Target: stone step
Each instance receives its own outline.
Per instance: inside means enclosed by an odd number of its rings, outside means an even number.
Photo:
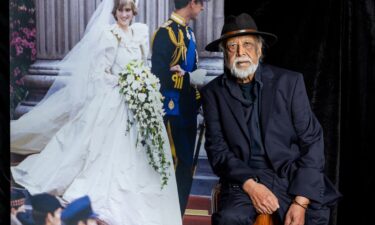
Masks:
[[[183,218],[183,225],[211,225],[211,216],[201,216],[189,215],[185,215]]]
[[[204,176],[216,176],[213,172],[211,166],[208,161],[207,156],[199,156],[198,160],[197,167],[195,175]]]
[[[210,196],[212,190],[216,183],[218,183],[219,178],[214,174],[208,161],[207,157],[201,156],[200,158],[199,156],[197,168],[195,174],[193,178],[193,181],[190,193],[193,195],[208,196]]]
[[[212,214],[211,213],[211,198],[206,196],[196,195],[190,194],[186,209],[204,210],[208,211],[208,215]]]
[[[194,195],[190,195],[189,198],[183,219],[183,225],[210,225],[211,223],[211,201],[210,197],[204,196]]]

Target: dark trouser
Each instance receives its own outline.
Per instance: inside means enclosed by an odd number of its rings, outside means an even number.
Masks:
[[[176,179],[179,197],[180,207],[182,217],[183,216],[187,205],[188,199],[190,192],[193,179],[192,175],[191,165],[184,165],[184,164],[180,162],[177,166],[176,171]]]
[[[168,120],[169,124],[169,129],[167,123],[167,130],[171,133],[173,140],[170,139],[171,147],[174,148],[177,156],[177,160],[175,161],[177,189],[178,189],[179,198],[181,214],[182,215],[184,214],[190,192],[193,179],[192,172],[193,157],[195,145],[196,133],[197,132],[196,123],[195,126],[185,127],[180,126],[180,121],[171,119],[172,120]]]
[[[219,201],[219,207],[218,212],[212,215],[212,225],[252,225],[254,222],[257,214],[248,195],[243,191],[241,185],[222,183],[221,194]],[[261,183],[268,187],[276,196],[278,199],[280,207],[275,213],[278,220],[283,221],[291,203],[293,196],[287,195],[288,181],[286,178],[279,178],[271,169],[256,169],[255,172]],[[330,208],[313,203],[312,203],[306,211],[305,218],[305,225],[327,225],[329,221]],[[279,224],[285,224],[283,222]]]

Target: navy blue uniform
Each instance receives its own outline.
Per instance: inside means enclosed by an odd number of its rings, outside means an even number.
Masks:
[[[176,172],[176,179],[178,188],[181,212],[183,214],[186,206],[192,182],[192,168],[197,126],[197,114],[200,103],[200,95],[196,88],[190,86],[190,76],[189,72],[196,70],[197,66],[197,55],[194,34],[189,26],[187,26],[181,17],[173,12],[170,19],[161,26],[155,33],[152,42],[152,66],[151,71],[160,79],[161,85],[161,92],[164,97],[164,109],[166,113],[164,119],[167,129],[174,159],[174,164]],[[170,71],[170,67],[178,65],[185,71],[184,76],[180,76],[175,73]]]

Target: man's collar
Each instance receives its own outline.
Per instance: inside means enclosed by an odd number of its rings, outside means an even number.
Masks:
[[[263,64],[259,63],[256,71],[254,77],[255,81],[260,84],[260,88],[261,86],[262,88],[263,84],[261,80],[262,66],[262,65]],[[231,75],[231,71],[227,68],[224,65],[224,70],[223,81],[227,79],[231,79],[235,80],[235,78]]]
[[[255,74],[254,78],[256,82],[260,84],[260,87],[264,86],[263,85],[262,81],[261,80],[262,69],[262,65],[259,63],[256,71]]]
[[[184,26],[188,25],[186,24],[186,20],[181,16],[178,14],[174,12],[173,11],[170,17],[172,20],[179,24],[183,26]]]

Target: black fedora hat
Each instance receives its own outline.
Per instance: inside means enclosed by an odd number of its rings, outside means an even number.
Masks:
[[[220,38],[208,44],[205,48],[205,50],[213,52],[219,51],[219,44],[224,40],[232,37],[251,34],[254,35],[260,35],[265,41],[268,46],[273,45],[277,40],[277,36],[271,33],[263,32],[258,30],[255,21],[249,14],[243,13],[237,16],[230,15],[226,19],[224,25],[222,29],[221,36]]]

